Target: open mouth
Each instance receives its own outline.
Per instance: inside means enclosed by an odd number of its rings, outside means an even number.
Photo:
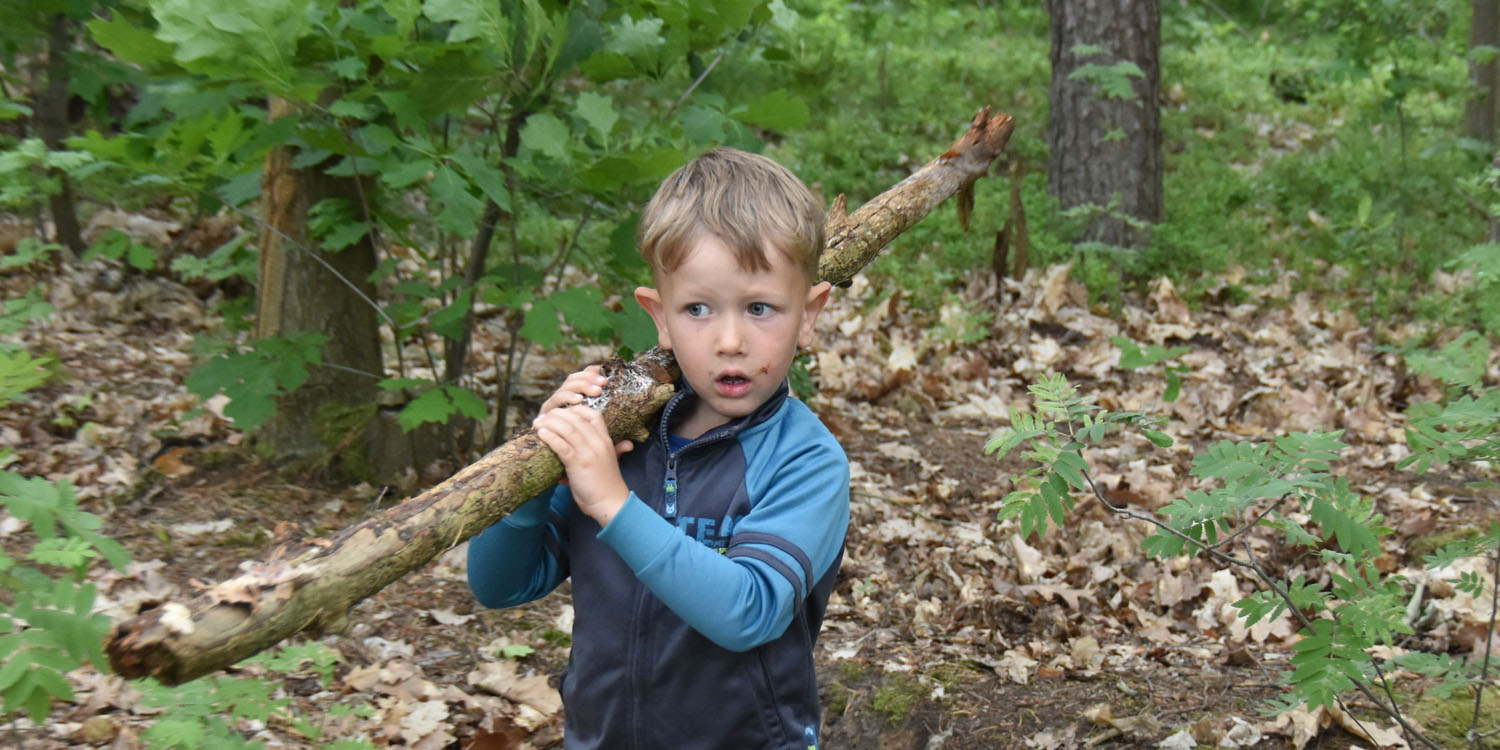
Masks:
[[[717,378],[715,382],[715,389],[721,396],[730,397],[737,397],[745,395],[750,390],[751,380],[747,377],[737,374],[725,374]]]

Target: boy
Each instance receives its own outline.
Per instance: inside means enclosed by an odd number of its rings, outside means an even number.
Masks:
[[[575,616],[571,660],[562,684],[567,749],[816,749],[820,715],[812,649],[838,569],[849,515],[849,466],[836,440],[803,404],[788,397],[787,374],[798,346],[811,346],[815,321],[829,298],[829,283],[813,283],[824,240],[822,205],[790,171],[763,157],[721,147],[675,171],[661,186],[643,213],[637,241],[657,285],[634,292],[657,326],[660,346],[672,350],[683,374],[650,442],[612,444],[599,413],[577,404],[606,382],[594,367],[572,375],[543,405],[534,427],[561,459],[567,478],[472,540],[469,550],[469,585],[481,603],[493,607],[513,606],[543,596],[571,574]]]

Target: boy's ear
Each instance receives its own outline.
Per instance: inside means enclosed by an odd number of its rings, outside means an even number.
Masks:
[[[831,284],[825,281],[812,286],[808,291],[804,316],[801,329],[798,336],[798,345],[805,348],[813,344],[815,325],[818,317],[828,301],[831,293]]]
[[[672,348],[669,332],[665,324],[665,309],[659,291],[653,288],[643,286],[636,289],[634,293],[635,299],[648,313],[652,318],[658,331],[658,342],[661,347],[668,350]]]

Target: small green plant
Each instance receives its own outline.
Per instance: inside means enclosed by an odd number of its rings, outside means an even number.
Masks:
[[[296,389],[308,378],[307,366],[320,364],[325,336],[306,333],[283,338],[257,340],[244,352],[223,353],[211,359],[188,376],[185,382],[187,388],[204,400],[222,391],[230,400],[223,412],[241,429],[251,429],[261,424],[274,413],[276,396]]]
[[[1074,79],[1086,81],[1098,88],[1101,94],[1110,99],[1131,100],[1137,99],[1138,95],[1133,86],[1131,78],[1144,78],[1144,72],[1133,62],[1126,60],[1111,64],[1089,63],[1078,67],[1068,76],[1070,80]],[[1073,46],[1072,53],[1081,58],[1091,57],[1106,54],[1104,49],[1095,45],[1082,44]]]
[[[1484,683],[1488,668],[1478,671],[1447,655],[1412,653],[1390,659],[1373,656],[1370,649],[1413,630],[1405,617],[1406,591],[1402,577],[1380,574],[1375,565],[1381,538],[1390,532],[1368,498],[1361,497],[1331,470],[1344,446],[1338,433],[1293,433],[1265,442],[1220,441],[1194,458],[1192,473],[1207,489],[1192,490],[1151,515],[1111,504],[1091,479],[1084,451],[1123,427],[1137,429],[1154,445],[1171,445],[1171,438],[1151,428],[1163,419],[1139,412],[1111,413],[1100,408],[1059,375],[1047,375],[1029,389],[1035,400],[1035,412],[1013,412],[1011,427],[998,430],[984,449],[1000,458],[1019,448],[1031,464],[1003,505],[1000,518],[1019,517],[1023,536],[1045,533],[1048,519],[1062,527],[1077,491],[1091,495],[1116,515],[1153,524],[1157,530],[1142,542],[1143,551],[1156,558],[1200,553],[1220,564],[1249,573],[1262,589],[1234,604],[1247,625],[1289,612],[1301,626],[1283,696],[1269,703],[1275,711],[1343,703],[1342,694],[1353,689],[1403,727],[1409,742],[1438,747],[1408,721],[1390,688],[1388,674],[1397,666],[1439,678],[1442,692]],[[1473,406],[1484,401],[1483,395],[1461,403],[1460,413],[1442,412],[1413,420],[1418,455],[1468,461],[1494,459],[1492,438],[1500,429],[1500,419]],[[1255,555],[1244,536],[1259,527],[1277,531],[1287,546],[1303,548],[1322,564],[1326,577],[1317,580],[1301,575],[1288,579]],[[1500,523],[1488,533],[1447,546],[1428,561],[1436,566],[1500,547]],[[1486,584],[1476,575],[1453,582],[1465,590],[1479,593]],[[1477,433],[1468,420],[1476,417],[1488,426]]]
[[[121,570],[129,561],[129,554],[121,545],[99,533],[101,518],[78,508],[77,495],[67,479],[54,484],[40,478],[26,478],[11,471],[0,472],[0,502],[11,515],[27,523],[37,540],[20,561],[0,553],[0,587],[10,593],[8,604],[0,600],[0,703],[0,715],[9,716],[23,710],[35,723],[44,720],[53,699],[71,700],[74,692],[63,675],[87,663],[102,668],[105,663],[101,645],[111,622],[105,615],[92,613],[97,588],[85,578],[92,561],[101,557]]]
[[[42,260],[52,253],[61,249],[61,246],[55,243],[46,243],[34,237],[25,237],[18,242],[12,252],[4,256],[0,256],[0,271],[4,271],[17,268],[23,268]]]
[[[48,369],[52,361],[49,357],[34,357],[24,350],[5,351],[0,348],[0,407],[8,405],[18,398],[26,391],[44,384],[52,376]]]
[[[1151,343],[1143,349],[1128,338],[1117,336],[1110,339],[1122,352],[1118,365],[1121,369],[1132,370],[1147,368],[1176,358],[1190,351],[1191,347],[1181,346],[1166,348]],[[1180,394],[1181,381],[1180,375],[1187,372],[1189,368],[1180,364],[1164,364],[1166,387],[1161,399],[1167,403],[1174,402]]]
[[[40,138],[29,138],[7,150],[0,151],[0,208],[6,209],[29,208],[40,198],[57,194],[62,186],[60,175],[64,174],[79,179],[85,178],[109,166],[108,162],[97,160],[94,155],[84,151],[49,150]]]
[[[130,236],[118,230],[110,230],[102,235],[82,256],[81,260],[85,262],[102,257],[114,260],[122,260],[138,270],[147,271],[155,267],[158,257],[156,250],[133,240]]]
[[[278,696],[280,680],[219,674],[170,687],[148,679],[140,682],[145,705],[162,707],[165,713],[141,735],[151,750],[194,750],[198,748],[261,748],[265,743],[246,740],[237,725],[243,720],[268,722],[274,719],[284,721],[296,732],[309,740],[323,740],[323,730],[317,723],[293,710],[289,698]],[[337,651],[318,643],[304,643],[264,652],[246,660],[246,664],[262,666],[276,675],[312,670],[323,687],[328,687],[333,675],[333,666],[342,658]],[[338,704],[330,709],[330,714],[372,716],[372,710],[367,704],[353,705]],[[341,750],[360,750],[374,747],[365,740],[344,739],[321,746]]]
[[[53,483],[41,478],[28,478],[11,471],[0,471],[0,503],[11,516],[25,523],[35,540],[19,561],[0,551],[0,590],[9,594],[0,598],[0,717],[8,718],[23,710],[36,723],[45,718],[53,699],[71,699],[74,692],[63,675],[85,664],[105,665],[101,647],[110,620],[92,611],[97,589],[85,579],[92,561],[101,557],[119,569],[129,563],[129,554],[122,546],[100,533],[102,519],[79,508],[77,495],[68,479]],[[9,405],[50,378],[52,360],[17,349],[0,351],[0,406]],[[6,318],[17,314],[25,320],[45,318],[51,309],[36,303],[17,313],[7,301]],[[9,448],[0,450],[0,468],[15,460]]]

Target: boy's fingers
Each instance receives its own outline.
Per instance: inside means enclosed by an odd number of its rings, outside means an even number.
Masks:
[[[616,456],[620,456],[634,449],[633,443],[629,439],[615,444],[615,452]]]

